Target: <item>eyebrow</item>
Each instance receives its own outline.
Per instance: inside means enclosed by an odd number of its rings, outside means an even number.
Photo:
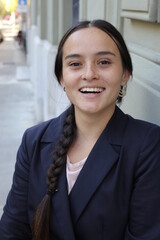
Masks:
[[[95,54],[96,56],[109,55],[116,56],[115,53],[114,53],[110,51],[100,51]],[[79,54],[70,54],[66,56],[65,59],[66,60],[72,58],[79,58],[82,56]]]
[[[101,51],[96,53],[97,56],[102,55],[109,55],[116,56],[116,54],[110,51]]]
[[[64,58],[66,60],[70,58],[78,58],[82,56],[79,54],[70,54],[68,55]]]

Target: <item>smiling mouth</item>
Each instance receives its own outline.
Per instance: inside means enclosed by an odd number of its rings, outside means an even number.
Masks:
[[[83,87],[85,88],[81,88],[79,91],[82,93],[87,94],[94,93],[98,93],[96,94],[103,92],[105,88],[99,87],[90,88],[88,87]]]

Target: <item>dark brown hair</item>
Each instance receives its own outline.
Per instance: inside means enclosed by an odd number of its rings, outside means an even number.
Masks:
[[[56,145],[53,155],[53,160],[47,174],[47,189],[46,194],[37,209],[33,221],[33,234],[34,240],[49,240],[50,216],[51,198],[54,194],[56,192],[58,181],[59,176],[66,161],[67,152],[73,141],[76,133],[76,130],[74,114],[74,108],[72,104],[68,111],[67,116],[64,123],[62,135]],[[96,27],[107,33],[113,40],[116,44],[119,50],[121,56],[123,68],[128,70],[132,76],[132,65],[131,58],[126,45],[121,35],[117,29],[111,24],[103,20],[95,20],[93,21],[83,21],[78,23],[74,26],[69,29],[60,41],[55,62],[55,74],[59,83],[61,79],[62,73],[62,67],[63,47],[66,41],[71,34],[78,30],[90,27]],[[121,101],[120,97],[117,101]]]

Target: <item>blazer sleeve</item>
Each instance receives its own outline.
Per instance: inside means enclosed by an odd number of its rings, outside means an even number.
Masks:
[[[22,142],[18,151],[17,156],[17,157],[13,179],[13,183],[7,199],[6,204],[4,208],[4,212],[1,219],[0,224],[0,239],[3,240],[15,240],[13,239],[20,240],[28,240],[32,239],[31,234],[31,230],[29,225],[28,214],[28,194],[29,178],[29,174],[30,166],[26,149],[26,132],[23,137]]]
[[[149,130],[141,149],[136,167],[135,181],[134,183],[130,206],[129,224],[128,225],[125,236],[125,240],[139,240],[143,239],[148,240],[160,240],[160,129],[158,126],[154,126]]]

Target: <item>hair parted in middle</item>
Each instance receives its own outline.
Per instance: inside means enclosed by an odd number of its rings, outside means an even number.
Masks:
[[[33,221],[33,234],[34,240],[48,240],[49,238],[50,213],[51,199],[54,194],[57,190],[58,180],[60,174],[66,162],[67,152],[73,141],[76,133],[76,128],[74,112],[74,106],[73,105],[67,110],[67,115],[64,123],[62,135],[57,143],[54,151],[53,156],[52,162],[47,173],[47,177],[46,194],[37,209]],[[62,75],[63,61],[62,63],[63,54],[63,47],[66,41],[71,34],[81,29],[95,27],[103,31],[110,36],[117,46],[119,50],[122,62],[123,69],[128,71],[132,76],[132,63],[130,55],[124,40],[122,36],[118,30],[114,26],[108,22],[104,20],[95,20],[91,21],[82,21],[70,28],[62,38],[59,44],[55,62],[55,74],[60,85]],[[117,102],[121,102],[122,97],[118,95]]]

